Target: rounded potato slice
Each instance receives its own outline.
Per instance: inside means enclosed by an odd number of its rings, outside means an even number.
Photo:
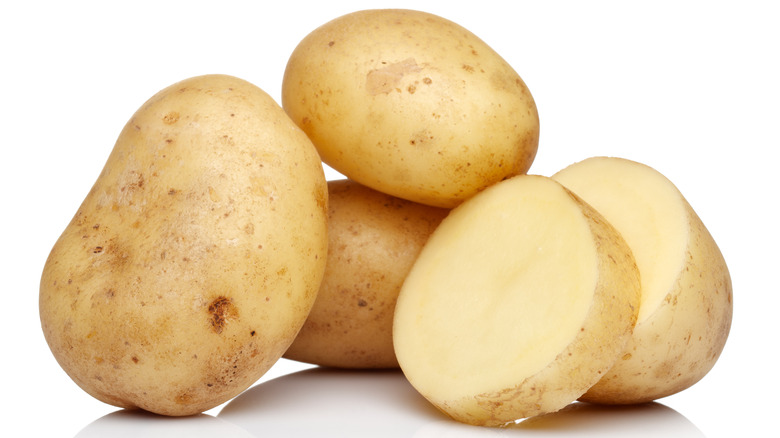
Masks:
[[[593,157],[572,165],[552,177],[579,195],[606,217],[621,233],[631,248],[641,273],[642,293],[637,326],[624,354],[616,366],[582,397],[584,401],[612,404],[627,404],[647,402],[676,393],[696,383],[714,366],[726,342],[732,320],[732,287],[728,268],[716,243],[700,219],[676,187],[664,176],[648,166],[627,159],[608,157]]]
[[[633,256],[619,233],[589,206],[558,183],[546,177],[522,175],[497,183],[452,210],[430,237],[411,270],[399,294],[394,319],[394,345],[399,364],[413,386],[443,412],[464,423],[495,426],[523,418],[559,410],[582,395],[614,364],[623,350],[635,324],[639,300],[639,276]]]

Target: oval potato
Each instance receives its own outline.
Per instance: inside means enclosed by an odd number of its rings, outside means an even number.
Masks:
[[[379,191],[416,202],[447,208],[453,207],[483,189],[508,177],[527,172],[535,158],[539,136],[539,120],[536,105],[526,85],[514,69],[482,40],[464,28],[439,16],[412,10],[381,9],[359,11],[336,18],[313,31],[301,41],[289,58],[282,85],[282,105],[293,120],[309,135],[325,162],[349,178]]]
[[[285,354],[286,358],[325,366],[345,368],[397,368],[398,364],[393,348],[392,335],[392,323],[396,300],[402,284],[420,250],[449,210],[415,203],[381,193],[350,180],[329,181],[328,257],[323,280],[314,305],[301,331]]]
[[[327,189],[322,165],[311,142],[266,93],[246,81],[223,75],[193,77],[165,88],[148,100],[125,125],[97,181],[52,249],[43,270],[40,287],[40,316],[44,335],[58,363],[79,386],[99,400],[124,408],[139,408],[165,415],[187,415],[201,412],[225,402],[251,385],[280,358],[306,319],[324,271],[327,246]]]

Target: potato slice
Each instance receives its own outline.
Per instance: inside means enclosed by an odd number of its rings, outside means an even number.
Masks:
[[[642,296],[636,330],[621,361],[581,398],[586,401],[613,404],[643,403],[673,394],[689,387],[701,379],[713,367],[723,348],[730,330],[732,315],[732,288],[729,272],[720,250],[704,225],[680,192],[666,177],[646,165],[620,158],[594,157],[572,165],[552,177],[583,198],[607,218],[621,233],[633,251],[641,274]]]
[[[630,250],[618,232],[593,209],[554,180],[545,177],[525,175],[508,179],[487,189],[452,210],[427,241],[400,291],[394,318],[394,344],[399,364],[412,385],[438,408],[458,421],[470,424],[496,426],[522,418],[559,410],[586,392],[619,358],[635,324],[639,301],[639,273]]]

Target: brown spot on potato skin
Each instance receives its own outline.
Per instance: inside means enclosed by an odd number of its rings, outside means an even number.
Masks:
[[[177,404],[181,404],[185,405],[193,403],[192,402],[192,397],[190,394],[186,393],[181,393],[183,394],[180,394],[175,397],[175,401]]]
[[[163,116],[163,121],[166,125],[170,125],[174,124],[178,121],[180,117],[179,113],[175,111],[172,111]]]
[[[237,317],[238,315],[237,309],[233,303],[232,299],[222,296],[220,296],[211,302],[208,307],[208,312],[210,316],[210,323],[213,331],[218,334],[221,334],[226,326],[229,320]]]

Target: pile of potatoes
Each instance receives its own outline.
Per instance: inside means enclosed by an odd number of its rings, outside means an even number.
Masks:
[[[441,17],[412,10],[363,10],[331,20],[306,36],[291,55],[283,78],[281,106],[251,82],[225,75],[206,75],[183,80],[156,93],[127,121],[99,177],[47,258],[40,283],[40,315],[44,335],[59,364],[81,388],[104,403],[174,416],[197,414],[226,402],[252,385],[280,358],[339,368],[399,368],[423,397],[455,420],[474,425],[497,426],[560,409],[576,400],[607,404],[643,403],[679,392],[700,380],[716,363],[731,328],[732,292],[728,268],[714,240],[683,196],[669,180],[648,166],[621,158],[595,157],[574,164],[552,176],[528,175],[539,144],[539,116],[528,86],[505,60],[471,32]],[[347,177],[326,182],[322,162]]]

